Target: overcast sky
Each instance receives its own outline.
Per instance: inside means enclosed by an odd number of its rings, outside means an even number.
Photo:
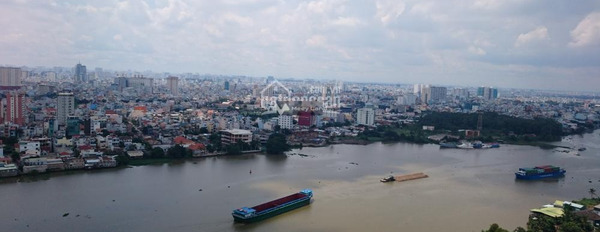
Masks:
[[[121,1],[109,0],[79,1],[1,0],[0,5],[0,64],[40,66],[74,66],[79,60],[91,70],[95,67],[117,70],[147,70],[178,73],[183,72],[302,78],[331,79],[401,83],[422,83],[473,86],[487,85],[508,87],[599,91],[600,87],[600,0],[567,1],[527,0],[423,0],[407,1],[393,0],[359,1],[330,0],[318,1],[247,0],[217,0]]]

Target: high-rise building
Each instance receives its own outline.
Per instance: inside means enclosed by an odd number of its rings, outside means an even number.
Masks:
[[[74,97],[73,93],[69,93],[65,92],[64,93],[60,93],[58,94],[57,103],[57,119],[56,121],[58,125],[66,125],[68,117],[73,115],[74,113]]]
[[[427,87],[427,85],[421,84],[414,84],[413,89],[413,94],[414,94],[418,97],[423,97],[422,94],[422,92],[423,88]]]
[[[447,88],[445,87],[439,87],[431,86],[430,89],[431,97],[431,101],[436,102],[446,101],[447,92]]]
[[[128,80],[127,77],[120,76],[120,77],[115,78],[115,83],[119,92],[123,92],[123,88],[124,89],[126,88],[128,84]]]
[[[422,88],[421,97],[422,101],[427,104],[437,102],[441,102],[446,100],[447,91],[447,87],[426,86]]]
[[[293,127],[293,115],[283,114],[278,117],[278,125],[279,125],[281,129],[292,129]]]
[[[490,87],[479,87],[476,94],[484,100],[492,100],[498,98],[498,91],[496,88]]]
[[[275,80],[276,79],[272,76],[268,76],[266,80],[266,84],[269,84]]]
[[[402,96],[398,97],[397,103],[400,105],[412,105],[416,104],[416,101],[417,97],[415,94],[411,93],[407,93]]]
[[[370,108],[359,108],[357,112],[357,124],[360,125],[374,126],[374,122],[375,114],[374,109]]]
[[[225,81],[224,86],[224,90],[228,90],[227,91],[230,89],[230,85],[229,81]]]
[[[315,124],[315,113],[312,111],[301,111],[297,113],[298,117],[298,125],[301,126],[307,126],[309,127]]]
[[[79,63],[75,66],[75,68],[74,79],[75,83],[84,83],[88,82],[88,79],[86,66]]]
[[[453,94],[455,99],[465,100],[469,98],[469,93],[468,89],[462,88],[455,88],[457,89],[453,89]]]
[[[178,94],[179,89],[178,88],[179,78],[174,76],[169,76],[167,79],[167,85],[171,94],[175,95],[179,95]]]
[[[147,78],[142,75],[134,75],[133,77],[129,78],[127,78],[127,87],[131,87],[147,93],[153,93],[153,79],[151,78]]]
[[[21,85],[21,77],[22,73],[21,68],[9,67],[0,67],[0,87],[20,87]]]
[[[25,125],[25,117],[26,113],[25,109],[25,99],[24,94],[15,92],[8,92],[6,95],[6,102],[2,103],[6,105],[2,105],[3,110],[2,115],[4,124],[9,122],[20,125]]]

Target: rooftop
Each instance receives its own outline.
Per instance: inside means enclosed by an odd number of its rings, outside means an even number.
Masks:
[[[221,132],[229,133],[235,135],[251,135],[252,133],[248,130],[234,129],[230,129],[232,130],[222,130]]]

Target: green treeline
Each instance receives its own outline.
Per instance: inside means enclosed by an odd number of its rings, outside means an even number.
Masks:
[[[508,116],[491,112],[487,112],[482,114],[482,134],[501,137],[505,137],[509,140],[518,140],[524,137],[532,141],[559,141],[563,133],[561,124],[552,119],[545,118],[525,119]],[[427,112],[419,121],[419,125],[424,125],[435,126],[435,130],[443,130],[456,131],[460,129],[477,129],[478,118],[479,114],[475,113],[459,113],[437,112]]]
[[[558,218],[554,218],[543,215],[530,216],[527,225],[527,229],[520,227],[516,228],[513,232],[591,232],[598,231],[586,218],[575,213],[574,209],[568,206],[564,207],[564,215]],[[588,199],[584,198],[574,202],[585,205],[588,209],[600,203],[600,198],[592,198]],[[498,224],[493,223],[488,230],[482,230],[482,232],[508,232],[508,230],[501,228]],[[595,189],[590,189],[590,194],[595,197]]]

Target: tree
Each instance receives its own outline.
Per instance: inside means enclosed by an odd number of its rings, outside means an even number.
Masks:
[[[567,223],[563,223],[560,227],[560,232],[586,232],[577,225],[577,223],[573,222],[565,222]]]
[[[508,230],[502,228],[497,224],[495,223],[489,226],[491,227],[487,230],[483,230],[482,232],[508,232]]]
[[[162,148],[156,147],[154,148],[152,148],[150,152],[150,157],[153,158],[163,158],[164,156],[164,150]]]
[[[285,135],[278,133],[274,133],[269,136],[269,137],[266,144],[266,150],[267,154],[282,154],[286,151],[290,151],[290,146],[287,144]]]
[[[199,132],[203,134],[204,134],[208,133],[208,129],[205,127],[201,127],[203,128],[200,128]]]
[[[188,156],[188,154],[187,149],[182,146],[178,144],[168,149],[167,154],[168,157],[173,158],[179,159]]]
[[[388,130],[384,132],[383,136],[384,140],[389,141],[398,141],[400,140],[400,136],[394,131],[390,130]]]
[[[236,144],[231,144],[227,146],[226,149],[228,155],[237,155],[242,154],[241,148]]]
[[[118,165],[120,166],[124,166],[128,165],[130,160],[130,156],[127,153],[123,152],[121,154],[117,155],[116,160]]]

